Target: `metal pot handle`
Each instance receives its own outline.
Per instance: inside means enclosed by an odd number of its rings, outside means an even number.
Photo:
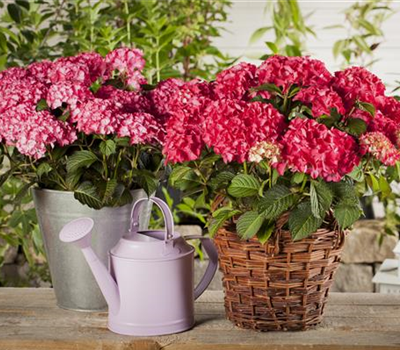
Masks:
[[[194,291],[194,296],[195,300],[205,291],[211,282],[217,270],[218,264],[218,253],[213,241],[209,238],[197,235],[193,235],[189,236],[184,236],[185,240],[197,239],[201,240],[207,254],[209,258],[209,263],[205,272],[202,278],[196,287]]]
[[[171,212],[168,206],[164,201],[159,198],[155,197],[149,198],[144,198],[137,200],[134,204],[132,208],[131,215],[131,223],[129,233],[133,235],[137,234],[139,229],[139,210],[144,202],[151,201],[159,207],[163,215],[165,224],[165,234],[164,241],[167,242],[173,238],[174,234],[174,226],[173,217]]]

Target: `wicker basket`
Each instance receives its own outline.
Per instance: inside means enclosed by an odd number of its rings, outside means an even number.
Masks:
[[[244,242],[230,229],[226,228],[220,229],[215,239],[215,243],[219,252],[220,269],[223,273],[223,283],[225,294],[225,306],[227,318],[240,327],[263,331],[305,330],[320,323],[323,313],[329,290],[333,282],[333,277],[340,261],[340,256],[344,241],[344,233],[332,227],[320,229],[309,237],[302,240],[293,242],[288,231],[280,229],[275,231],[274,236],[263,246],[256,238]],[[284,225],[278,223],[277,228]]]

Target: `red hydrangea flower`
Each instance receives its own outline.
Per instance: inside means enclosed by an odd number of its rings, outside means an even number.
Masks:
[[[50,82],[49,74],[53,68],[53,62],[47,60],[43,60],[43,61],[30,64],[27,68],[27,75],[43,83],[47,84],[51,83]]]
[[[82,53],[75,56],[64,58],[74,64],[86,66],[88,69],[91,83],[95,82],[95,81],[100,78],[105,81],[107,72],[107,66],[104,58],[100,54],[93,52],[88,52],[86,53]]]
[[[376,99],[377,103],[377,107],[383,114],[397,123],[400,123],[400,102],[393,97],[382,96],[378,96]]]
[[[205,111],[206,119],[204,131],[204,141],[208,146],[213,148],[215,153],[220,154],[225,162],[229,162],[233,161],[244,162],[248,157],[249,150],[256,144],[261,141],[274,141],[279,138],[286,126],[285,119],[279,112],[270,105],[258,102],[248,103],[242,101],[228,100],[219,100],[210,104]]]
[[[329,86],[332,79],[332,76],[326,68],[323,62],[307,57],[290,57],[275,55],[264,61],[259,67],[257,72],[259,84],[267,83],[271,83],[283,88],[285,93],[292,85],[302,86],[310,86],[315,85],[321,87],[325,87]]]
[[[306,105],[311,106],[312,112],[313,117],[317,118],[323,115],[330,115],[330,110],[335,107],[340,114],[345,114],[345,109],[342,100],[338,94],[330,88],[313,86],[305,88],[301,89],[299,93],[295,96],[294,100],[300,101]]]
[[[46,100],[49,107],[55,109],[62,106],[63,103],[67,104],[71,108],[76,108],[77,104],[84,102],[89,99],[94,97],[86,85],[78,84],[80,83],[65,82],[62,82],[51,85],[48,91]]]
[[[352,171],[355,166],[359,164],[360,160],[358,153],[358,146],[351,136],[339,130],[333,128],[329,129],[324,125],[317,122],[311,119],[304,119],[296,118],[290,123],[288,131],[283,138],[282,142],[283,146],[282,157],[292,171],[297,172],[303,172],[310,175],[314,178],[320,177],[327,181],[331,181],[338,182],[346,174]]]
[[[120,73],[127,84],[130,87],[137,90],[140,89],[140,85],[146,83],[146,80],[141,73],[145,65],[145,61],[143,57],[143,51],[136,49],[123,48],[119,48],[108,53],[105,59],[107,64],[108,71],[112,72],[116,70]]]
[[[346,108],[351,109],[353,106],[355,101],[358,100],[370,103],[377,105],[377,97],[384,95],[385,87],[381,80],[376,76],[364,68],[360,67],[352,67],[342,71],[336,72],[332,87],[337,91],[344,101]]]
[[[53,67],[49,73],[49,78],[52,83],[57,83],[65,81],[75,83],[80,83],[89,86],[91,85],[91,82],[89,70],[87,66],[82,64],[74,63],[64,59],[60,59],[55,62]]]
[[[210,89],[207,83],[196,80],[186,83],[175,92],[171,98],[169,103],[167,109],[171,114],[166,126],[166,138],[163,152],[166,156],[166,161],[177,162],[184,162],[197,159],[204,147],[203,134],[203,128],[204,118],[203,109],[212,101],[209,99]]]
[[[27,75],[27,71],[25,68],[17,67],[11,67],[13,68],[9,68],[0,72],[0,81],[3,85],[3,82],[7,80],[10,81],[12,80],[13,81],[22,79],[26,77]]]
[[[153,144],[155,143],[162,144],[165,136],[165,132],[161,126],[154,117],[153,115],[146,113],[124,113],[121,117],[120,124],[117,132],[119,137],[129,137],[131,144]]]
[[[360,139],[361,153],[364,154],[369,153],[375,158],[382,162],[384,165],[391,166],[395,165],[400,158],[400,152],[396,148],[384,134],[380,132],[370,132],[361,136]]]
[[[53,147],[56,142],[61,146],[69,144],[75,141],[76,137],[75,131],[68,125],[56,119],[47,111],[43,111],[37,112],[32,104],[20,104],[7,110],[0,119],[0,138],[4,139],[8,145],[15,145],[21,154],[38,158],[44,157],[47,147]]]
[[[368,131],[375,132],[381,132],[393,143],[400,146],[399,140],[398,138],[400,130],[400,125],[391,119],[382,114],[380,111],[376,111],[375,117],[371,118],[368,127]]]
[[[250,88],[258,85],[258,81],[256,77],[257,69],[255,65],[248,63],[243,62],[236,65],[217,74],[216,80],[213,86],[215,97],[219,99],[225,98],[230,99],[238,100],[247,99],[248,95],[248,91]]]

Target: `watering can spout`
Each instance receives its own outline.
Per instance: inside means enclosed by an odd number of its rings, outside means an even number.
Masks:
[[[106,267],[104,265],[99,259],[91,247],[91,233],[94,223],[92,219],[88,218],[80,218],[70,222],[62,228],[59,236],[61,241],[68,243],[72,243],[81,249],[84,256],[100,288],[109,308],[109,312],[114,314],[118,313],[120,305],[120,299],[118,286]]]

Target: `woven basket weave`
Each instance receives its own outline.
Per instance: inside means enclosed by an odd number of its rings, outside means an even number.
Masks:
[[[255,238],[246,241],[240,240],[236,233],[227,227],[219,230],[215,240],[219,255],[220,270],[223,274],[223,283],[225,295],[225,306],[227,318],[240,327],[263,331],[305,330],[320,323],[323,313],[329,290],[333,282],[333,277],[340,261],[340,256],[344,241],[344,232],[331,228],[322,228],[306,239],[293,242],[289,231],[279,229],[274,232],[274,236],[264,246]],[[283,222],[277,223],[277,227],[283,227]]]

